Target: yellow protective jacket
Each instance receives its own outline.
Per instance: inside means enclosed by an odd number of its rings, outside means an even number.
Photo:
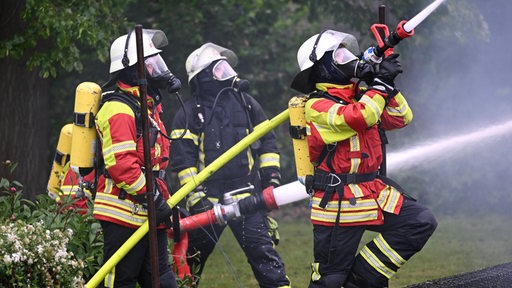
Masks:
[[[135,113],[127,104],[117,101],[107,101],[100,109],[95,120],[101,143],[101,148],[107,173],[100,175],[97,187],[97,192],[95,197],[93,214],[96,219],[111,222],[128,227],[136,228],[142,225],[147,219],[147,211],[133,199],[133,195],[146,193],[146,181],[144,171],[144,161],[143,138],[137,133]],[[168,164],[170,147],[170,141],[156,132],[156,139],[151,151],[152,171],[165,170]],[[148,114],[158,126],[162,133],[166,133],[164,125],[160,118],[161,106],[153,104],[153,99],[147,96]],[[127,93],[135,97],[139,97],[139,87],[129,87],[118,81],[118,93]],[[155,177],[159,189],[165,199],[169,199],[169,193],[165,181]]]
[[[307,102],[305,108],[307,127],[307,137],[310,159],[321,172],[339,174],[367,174],[376,173],[382,161],[382,154],[381,141],[377,125],[380,122],[382,128],[386,130],[401,128],[407,125],[413,118],[412,112],[403,96],[400,92],[386,104],[387,94],[373,89],[367,90],[360,98],[356,97],[357,87],[355,83],[347,85],[340,85],[325,83],[316,83],[317,90],[330,94],[329,98],[323,97],[311,97]],[[382,211],[398,214],[403,201],[403,197],[396,188],[386,184],[380,179],[376,178],[370,181],[344,185],[340,213],[339,225],[343,226],[364,225],[378,225],[383,223],[383,216]],[[313,224],[333,226],[339,209],[338,197],[337,193],[333,193],[327,203],[325,209],[319,206],[325,191],[321,190],[315,190],[312,200],[311,220]],[[329,143],[333,154],[321,159],[322,152]],[[332,97],[341,101],[335,102]],[[325,160],[330,157],[329,161]]]

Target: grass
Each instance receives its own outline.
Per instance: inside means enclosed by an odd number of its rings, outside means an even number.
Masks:
[[[453,275],[476,270],[512,261],[512,232],[510,224],[511,215],[476,217],[452,216],[438,216],[439,226],[433,236],[422,250],[409,261],[390,281],[390,287],[394,288],[406,286]],[[271,212],[279,222],[281,241],[277,248],[286,265],[287,276],[292,280],[292,287],[308,287],[313,246],[312,237],[312,228],[308,218],[307,209],[294,207],[284,207],[279,210]],[[251,270],[242,251],[236,242],[230,230],[226,229],[216,249],[209,259],[203,274],[200,287],[205,288],[246,287],[258,287]],[[362,241],[368,242],[376,234],[367,233]]]

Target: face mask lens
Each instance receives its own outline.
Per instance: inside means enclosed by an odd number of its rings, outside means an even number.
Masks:
[[[223,81],[231,78],[237,75],[237,74],[234,70],[229,64],[226,60],[221,60],[215,64],[212,70],[214,80]]]
[[[149,77],[153,78],[157,78],[163,75],[170,73],[170,72],[165,62],[160,55],[161,54],[157,54],[147,58],[144,60],[147,73],[149,74]]]
[[[338,47],[333,53],[333,62],[338,65],[342,65],[354,60],[358,58],[354,55],[347,49],[343,47]]]

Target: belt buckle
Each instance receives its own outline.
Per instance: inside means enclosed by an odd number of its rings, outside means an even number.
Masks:
[[[327,184],[328,187],[335,187],[341,184],[342,182],[338,175],[331,173],[328,174],[330,182],[330,183]],[[335,183],[334,183],[334,179],[338,181]]]

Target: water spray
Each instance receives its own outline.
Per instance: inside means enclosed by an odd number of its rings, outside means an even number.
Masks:
[[[497,136],[512,133],[512,120],[502,124],[492,126],[469,133],[444,139],[428,144],[423,145],[403,151],[391,153],[388,154],[388,162],[389,170],[397,171],[402,169],[409,168],[415,163],[425,163],[425,160],[432,159],[437,155],[442,154],[453,153],[461,150],[461,147],[468,148],[469,146],[478,144],[487,139],[490,141],[495,140]]]

